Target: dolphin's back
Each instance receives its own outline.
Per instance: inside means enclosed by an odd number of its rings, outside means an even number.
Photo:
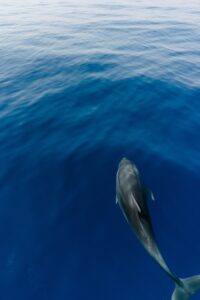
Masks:
[[[120,164],[119,169],[117,175],[117,183],[118,191],[124,199],[126,199],[131,195],[129,194],[133,195],[138,204],[142,209],[143,203],[143,199],[142,189],[140,181],[138,172],[135,166],[131,165],[128,161],[125,160]]]
[[[120,164],[117,174],[117,194],[120,199],[120,205],[125,214],[125,216],[129,223],[132,228],[136,230],[136,234],[142,234],[142,229],[141,224],[143,224],[145,228],[148,232],[151,237],[154,243],[155,237],[151,220],[147,204],[147,198],[145,190],[142,185],[140,181],[139,173],[135,165],[131,164],[129,160],[123,159]],[[153,245],[150,246],[152,249]]]
[[[136,167],[130,161],[126,159],[122,159],[122,161],[120,162],[116,180],[116,190],[119,204],[123,212],[125,217],[132,228],[143,245],[149,253],[158,263],[162,268],[174,281],[176,285],[174,291],[172,295],[171,300],[186,300],[197,291],[200,287],[200,275],[195,276],[183,279],[176,276],[170,271],[161,254],[158,248],[156,243],[150,216],[148,209],[146,197],[144,190],[140,182],[139,173]]]

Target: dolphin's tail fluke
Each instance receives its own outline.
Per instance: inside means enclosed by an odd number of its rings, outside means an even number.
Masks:
[[[200,275],[196,275],[198,276],[189,277],[184,279],[180,279],[180,284],[176,284],[176,286],[174,292],[173,292],[171,300],[187,300],[192,295],[199,289],[200,289]]]

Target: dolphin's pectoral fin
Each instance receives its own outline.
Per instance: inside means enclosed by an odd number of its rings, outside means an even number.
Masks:
[[[116,191],[116,204],[120,204],[121,198],[120,200],[120,195],[118,191]]]
[[[151,190],[150,192],[151,198],[154,202],[155,200],[155,198],[153,193],[152,192]]]
[[[149,188],[145,187],[142,187],[144,197],[147,198],[148,198],[149,195],[150,197],[154,202],[155,200],[155,198],[152,192]]]
[[[118,201],[118,196],[116,194],[116,206],[118,204],[119,200]]]

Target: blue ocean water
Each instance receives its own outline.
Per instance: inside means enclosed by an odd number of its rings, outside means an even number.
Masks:
[[[144,182],[154,192],[156,203],[149,203],[153,222],[159,246],[170,268],[181,277],[200,274],[200,85],[200,14],[199,1],[194,1],[128,0],[105,1],[95,0],[56,0],[9,1],[0,2],[0,246],[0,296],[2,300],[46,299],[50,300],[129,299],[141,300],[170,299],[174,284],[144,250],[129,228],[120,210],[115,204],[115,178],[119,160],[125,155],[137,164]],[[200,299],[199,293],[192,299]]]

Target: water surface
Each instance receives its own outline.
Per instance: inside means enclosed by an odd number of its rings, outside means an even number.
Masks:
[[[136,162],[146,185],[153,190],[157,202],[149,204],[159,245],[170,267],[179,275],[183,277],[200,273],[199,244],[200,228],[199,224],[200,142],[200,17],[199,1],[168,1],[164,4],[162,0],[142,1],[119,0],[115,1],[46,1],[0,1],[0,202],[0,291],[2,300],[19,299],[70,299],[117,299],[170,299],[173,285],[162,271],[145,252],[132,233],[115,203],[115,175],[119,161],[124,155]],[[193,299],[199,299],[198,293]]]

